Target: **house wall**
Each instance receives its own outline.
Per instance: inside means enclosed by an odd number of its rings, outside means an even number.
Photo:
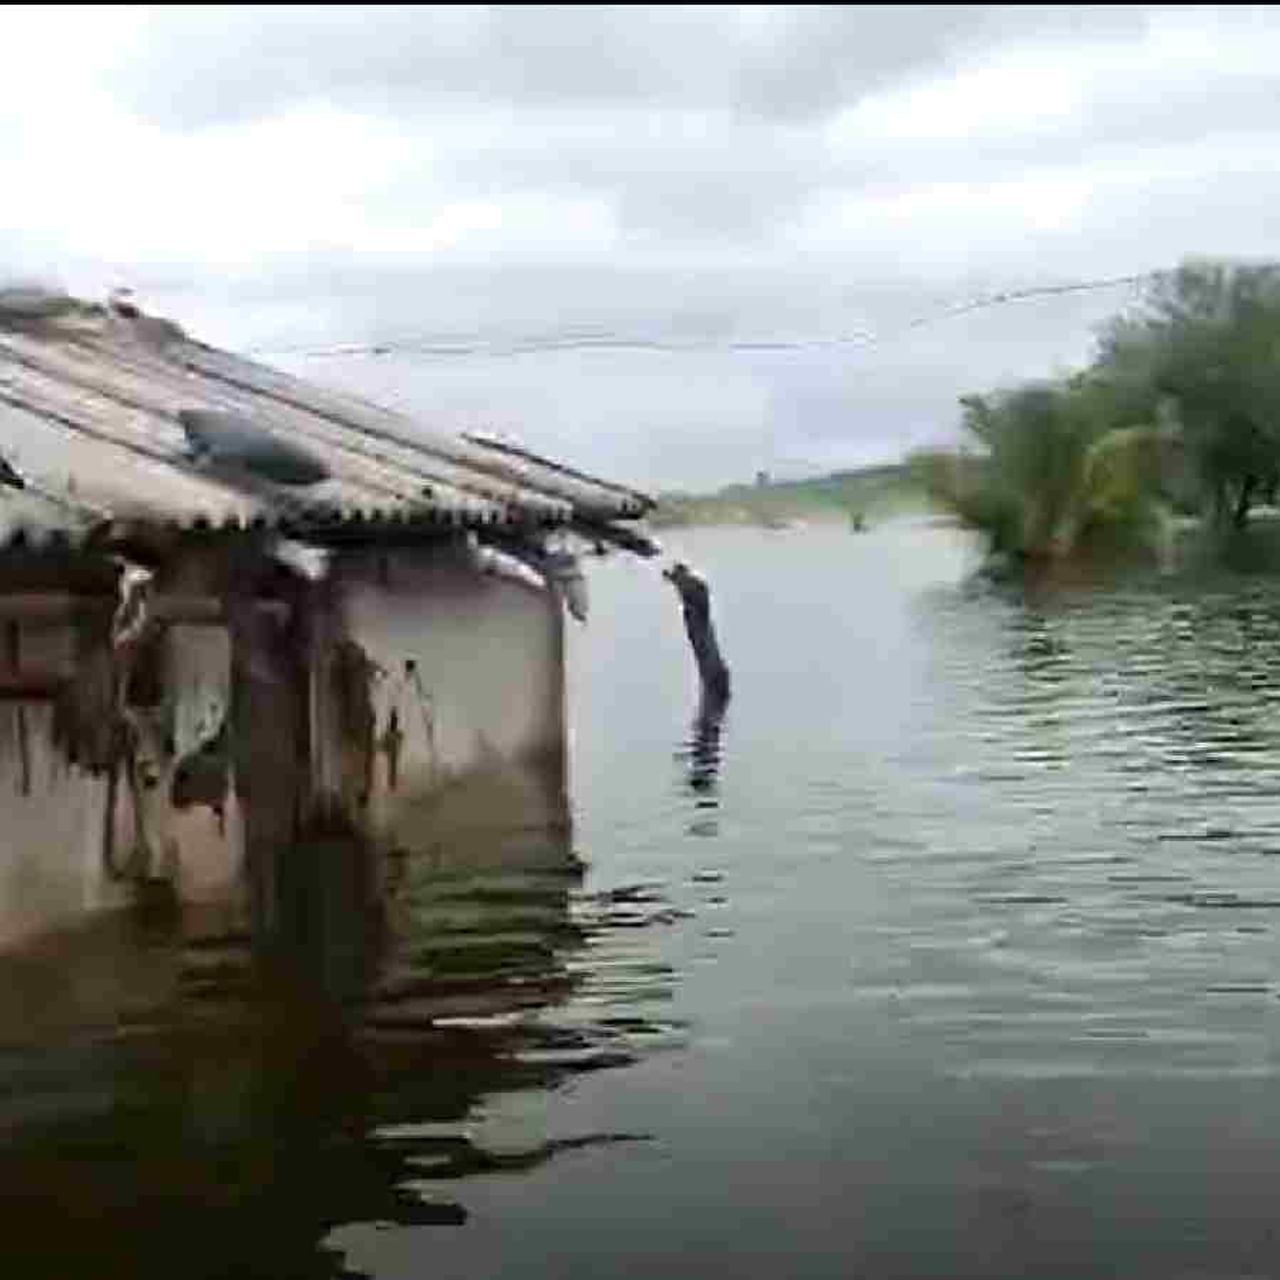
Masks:
[[[106,780],[70,767],[53,744],[53,707],[47,702],[7,702],[0,705],[0,809],[3,815],[0,831],[0,946],[32,935],[53,920],[127,900],[102,874],[102,850],[108,791]]]
[[[442,831],[457,824],[447,810],[471,810],[468,825],[487,813],[492,823],[503,823],[503,804],[461,804],[456,798],[485,788],[478,779],[493,779],[492,797],[554,794],[563,788],[565,760],[564,654],[562,608],[553,593],[520,581],[478,572],[464,547],[445,544],[428,553],[397,551],[350,554],[336,560],[329,583],[336,628],[370,665],[369,705],[346,719],[372,738],[371,750],[343,754],[331,745],[340,737],[332,718],[322,733],[319,766],[329,788],[341,790],[383,844],[409,853],[438,848]],[[528,803],[519,801],[520,823],[529,822]]]
[[[64,726],[52,699],[33,698],[0,702],[0,945],[37,933],[50,920],[111,905],[125,896],[102,875],[102,851],[108,823],[109,786],[105,774],[76,766],[67,757],[78,749],[92,757],[94,744],[74,741],[76,735]],[[66,679],[79,669],[79,629],[65,622],[4,620],[4,664],[7,671],[26,672],[36,657],[42,672]],[[86,672],[84,686],[90,693],[95,682]],[[86,722],[97,719],[91,710]]]
[[[183,903],[225,904],[229,914],[246,911],[268,934],[315,931],[315,887],[323,880],[344,900],[374,902],[387,882],[386,854],[503,860],[540,847],[529,831],[566,830],[563,623],[559,599],[545,588],[480,572],[464,545],[443,542],[432,547],[341,553],[323,582],[299,584],[290,608],[264,613],[255,603],[243,570],[205,552],[169,566],[157,579],[157,592],[226,600],[224,617],[199,623],[170,621],[136,656],[124,712],[135,747],[129,767],[108,768],[117,695],[113,693],[108,617],[6,625],[7,647],[68,681],[60,700],[0,701],[0,947],[99,909],[125,904],[147,882],[166,886]],[[235,732],[220,741],[217,731],[229,720]]]
[[[18,672],[31,665],[67,681],[63,696],[0,701],[0,946],[10,945],[87,912],[125,905],[134,897],[139,881],[164,881],[188,902],[234,894],[242,859],[241,814],[229,788],[220,816],[208,805],[175,807],[170,801],[175,770],[224,715],[230,695],[230,644],[224,626],[169,626],[153,651],[148,683],[162,695],[125,706],[135,745],[131,763],[110,768],[112,700],[110,667],[102,628],[71,622],[7,622],[5,635]]]
[[[139,710],[132,713],[143,742],[136,767],[155,781],[137,790],[137,818],[133,823],[132,840],[143,845],[136,855],[147,873],[170,883],[180,899],[191,902],[233,895],[239,887],[243,858],[243,817],[234,782],[230,742],[209,748],[232,711],[232,641],[227,625],[169,625],[163,642],[162,703],[148,716]],[[136,808],[126,802],[120,817],[127,830]],[[175,789],[175,778],[184,770],[191,780]]]

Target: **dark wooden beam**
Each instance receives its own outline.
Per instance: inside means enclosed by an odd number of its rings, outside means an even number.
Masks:
[[[646,558],[652,558],[661,554],[661,547],[656,541],[640,533],[613,522],[603,521],[593,521],[580,519],[574,521],[570,527],[577,534],[587,540],[612,544]]]
[[[63,621],[87,612],[100,611],[109,615],[118,607],[119,599],[113,596],[46,591],[0,594],[0,619],[32,622]],[[153,618],[172,623],[205,624],[219,625],[227,621],[227,613],[224,600],[213,596],[174,594],[152,596],[147,607]],[[287,618],[290,607],[286,602],[277,600],[257,600],[252,603],[255,609]]]
[[[50,670],[26,669],[18,671],[0,668],[0,702],[25,701],[50,701],[57,697],[67,683],[68,677]]]

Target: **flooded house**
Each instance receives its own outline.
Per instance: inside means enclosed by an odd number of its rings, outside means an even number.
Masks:
[[[488,437],[454,434],[201,343],[119,298],[100,305],[35,290],[0,291],[0,947],[149,895],[240,913],[268,935],[320,879],[350,902],[374,897],[404,859],[448,857],[450,831],[565,822],[565,615],[586,610],[575,546],[612,544],[645,556],[656,549],[630,524],[651,509],[649,498]]]

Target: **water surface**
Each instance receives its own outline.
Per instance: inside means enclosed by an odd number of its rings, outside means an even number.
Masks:
[[[442,1277],[760,1276],[829,1277],[1239,1277],[1280,1275],[1272,1198],[1280,1180],[1279,977],[1275,962],[1280,869],[1280,581],[1260,578],[1164,579],[1033,597],[976,583],[968,544],[947,528],[902,524],[855,537],[842,530],[683,532],[668,543],[707,574],[736,695],[723,722],[700,720],[678,606],[656,568],[622,557],[592,563],[592,622],[572,636],[574,832],[512,831],[496,852],[455,841],[433,863],[403,869],[388,945],[341,1004],[324,983],[262,981],[245,970],[242,939],[188,933],[180,945],[163,920],[116,922],[10,967],[8,1034],[0,1055],[0,1215],[10,1253],[30,1274]]]

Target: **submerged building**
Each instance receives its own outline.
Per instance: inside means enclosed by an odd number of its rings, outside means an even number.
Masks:
[[[507,797],[562,795],[565,765],[564,613],[585,608],[573,547],[584,539],[650,555],[656,548],[628,525],[651,509],[649,498],[491,439],[445,433],[403,416],[192,340],[177,326],[124,305],[97,305],[36,291],[0,291],[0,946],[158,890],[180,902],[219,902],[244,911],[268,935],[318,858],[340,863],[347,894],[375,896],[389,860],[438,853],[442,807],[457,802],[483,820]]]

